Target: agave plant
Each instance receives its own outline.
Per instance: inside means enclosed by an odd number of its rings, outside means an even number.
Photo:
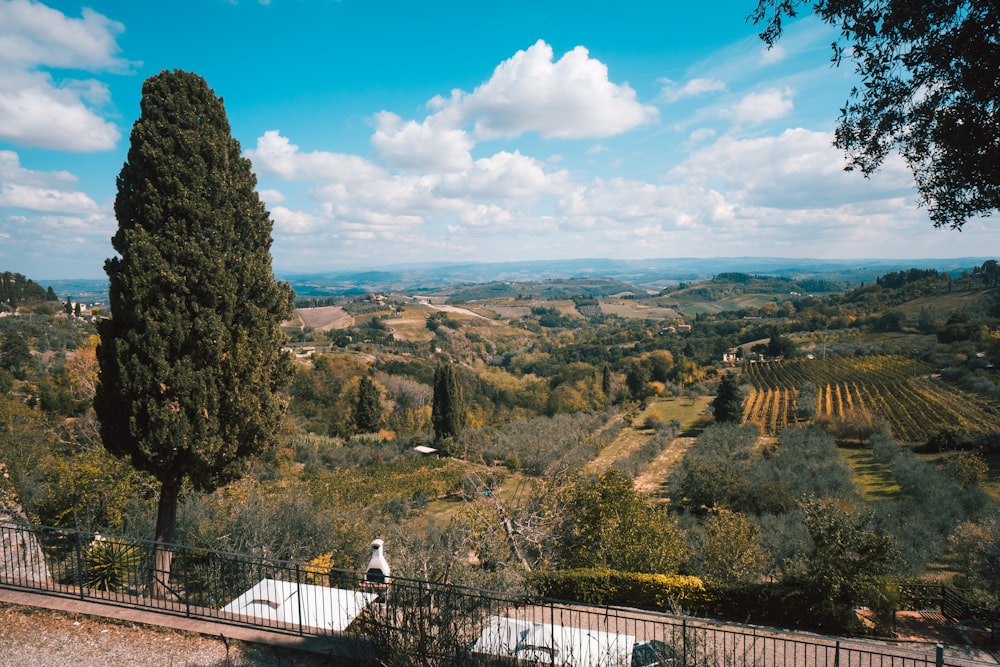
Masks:
[[[135,574],[140,564],[141,556],[139,546],[115,539],[109,539],[98,536],[88,548],[84,556],[85,564],[84,585],[90,588],[112,592],[120,592],[129,581],[135,579]]]

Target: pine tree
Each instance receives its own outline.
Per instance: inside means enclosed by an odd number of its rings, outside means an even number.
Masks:
[[[454,439],[460,435],[465,423],[465,409],[463,395],[454,367],[448,364],[444,364],[435,369],[432,405],[432,423],[436,438],[440,440]]]
[[[197,491],[208,492],[241,476],[250,458],[270,452],[285,407],[277,389],[291,377],[291,359],[281,351],[281,322],[292,314],[293,294],[288,285],[274,281],[270,253],[272,223],[255,190],[256,179],[231,132],[222,101],[199,75],[176,70],[162,72],[144,81],[140,116],[133,126],[128,157],[118,177],[115,211],[119,226],[111,242],[119,256],[106,260],[112,318],[101,324],[99,351],[100,381],[94,398],[104,446],[117,456],[128,457],[136,468],[151,473],[161,484],[154,540],[173,542],[178,495],[185,478]],[[160,548],[155,556],[153,593],[163,593],[169,577],[170,551]]]

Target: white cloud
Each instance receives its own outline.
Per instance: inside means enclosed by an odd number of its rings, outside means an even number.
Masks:
[[[512,213],[508,210],[496,205],[477,204],[461,212],[458,217],[459,220],[464,227],[485,228],[495,229],[509,225],[513,219]]]
[[[258,138],[256,149],[247,149],[246,154],[251,160],[255,169],[276,175],[286,180],[304,180],[317,179],[349,182],[360,181],[382,176],[383,170],[361,157],[346,154],[318,151],[303,153],[277,130],[268,130],[263,136]]]
[[[57,87],[45,73],[23,73],[19,76],[0,76],[0,138],[22,145],[77,152],[90,152],[113,148],[121,135],[116,125],[102,119],[84,103],[86,99],[107,98],[107,89],[101,84],[89,82],[77,87]]]
[[[477,160],[474,169],[460,174],[450,174],[443,177],[440,191],[446,196],[465,199],[501,198],[506,199],[532,199],[545,194],[562,192],[569,175],[566,171],[547,172],[539,161],[516,152],[512,153],[503,151],[490,157]]]
[[[83,9],[82,19],[73,19],[44,5],[26,0],[0,0],[0,138],[21,145],[79,152],[113,149],[121,135],[117,127],[104,119],[91,107],[106,104],[110,98],[106,84],[90,79],[57,79],[40,68],[125,71],[132,64],[118,57],[117,34],[123,31],[123,26],[90,9]]]
[[[694,78],[682,85],[669,79],[659,80],[662,85],[661,98],[666,102],[671,103],[684,98],[695,97],[726,90],[726,86],[723,81],[712,78]]]
[[[568,225],[577,228],[603,228],[607,231],[614,228],[656,227],[668,231],[675,231],[731,222],[734,218],[732,205],[716,192],[695,185],[679,184],[658,185],[638,180],[616,178],[611,180],[597,179],[587,184],[580,184],[567,196],[559,200],[559,211]]]
[[[280,191],[275,189],[264,189],[259,191],[259,196],[262,201],[269,205],[275,205],[284,202],[286,199],[285,195]]]
[[[447,126],[432,116],[419,124],[412,120],[404,122],[394,113],[383,111],[376,115],[377,128],[371,140],[373,145],[381,156],[396,166],[407,169],[425,169],[441,171],[455,171],[468,168],[472,165],[471,150],[475,144],[464,130]]]
[[[772,65],[783,61],[788,56],[785,46],[782,44],[776,44],[768,48],[766,47],[761,50],[760,55],[760,63],[763,65]]]
[[[20,164],[18,155],[12,151],[0,151],[0,207],[20,208],[38,212],[53,213],[92,214],[99,209],[97,205],[87,194],[71,189],[75,186],[77,178],[65,171],[51,172],[41,172],[24,169]]]
[[[274,234],[279,235],[297,235],[314,234],[322,230],[325,224],[323,218],[301,211],[294,211],[282,206],[276,206],[271,211],[271,216],[274,221]]]
[[[723,115],[740,124],[758,124],[786,116],[792,112],[794,105],[791,98],[793,94],[790,89],[777,90],[771,89],[766,91],[748,94],[737,103],[724,111]]]
[[[878,201],[912,196],[912,177],[901,160],[896,157],[891,158],[876,178],[865,179],[856,173],[844,172],[844,155],[832,145],[833,134],[802,129],[789,129],[776,136],[740,140],[727,136],[691,154],[687,160],[669,173],[668,178],[727,191],[730,198],[745,205],[762,206],[778,209],[819,209],[840,207],[863,201]]]
[[[10,66],[26,69],[42,66],[72,69],[126,69],[130,63],[117,57],[120,50],[116,42],[116,36],[124,31],[124,26],[88,8],[84,8],[80,19],[69,18],[59,11],[30,0],[5,0],[0,3],[0,61]]]
[[[609,80],[607,67],[600,61],[590,58],[587,49],[578,46],[555,62],[552,47],[540,40],[526,50],[520,51],[495,69],[490,79],[470,93],[455,90],[449,99],[435,98],[430,105],[455,128],[472,122],[475,138],[484,140],[514,137],[533,131],[546,138],[568,139],[605,137],[620,134],[639,126],[658,122],[658,110],[654,107],[639,103],[634,90],[627,84],[615,84]]]

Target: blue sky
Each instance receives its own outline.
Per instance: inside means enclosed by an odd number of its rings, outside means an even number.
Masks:
[[[767,52],[745,19],[754,0],[709,3],[512,0],[496,3],[353,0],[176,0],[170,3],[0,0],[0,268],[37,279],[101,278],[116,224],[112,208],[117,175],[124,161],[144,79],[166,68],[198,72],[224,100],[232,129],[259,178],[258,189],[275,222],[272,253],[278,274],[380,267],[423,261],[502,261],[522,259],[720,257],[752,256],[843,259],[995,256],[1000,240],[995,220],[972,220],[963,232],[935,230],[915,201],[911,174],[895,158],[872,180],[843,171],[843,156],[830,146],[838,112],[855,80],[850,66],[830,67],[830,44],[836,35],[810,16],[791,24],[777,48]]]

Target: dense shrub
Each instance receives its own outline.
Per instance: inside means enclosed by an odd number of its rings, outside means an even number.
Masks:
[[[527,576],[527,584],[534,594],[549,598],[605,605],[618,605],[661,610],[677,611],[681,609],[692,612],[705,609],[712,598],[701,579],[692,576],[638,573],[618,571],[604,568],[591,569],[554,570],[534,570]]]

